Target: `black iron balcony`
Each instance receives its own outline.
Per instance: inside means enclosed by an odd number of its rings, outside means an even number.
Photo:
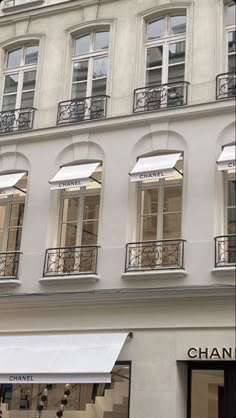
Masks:
[[[63,124],[79,122],[104,118],[106,117],[107,99],[110,97],[106,95],[102,95],[98,96],[94,96],[60,102],[58,106],[57,125]]]
[[[184,269],[184,244],[185,240],[179,239],[169,239],[171,240],[151,241],[147,241],[128,243],[126,246],[126,263],[125,270],[126,272],[139,271],[155,270],[174,269]]]
[[[236,76],[235,72],[231,72],[227,73],[219,74],[216,78],[216,100],[227,99],[236,97]]]
[[[182,106],[187,105],[188,95],[188,87],[189,83],[185,81],[180,82],[175,82],[171,83],[140,88],[134,90],[134,95],[133,112],[135,113],[139,112],[154,111],[166,108]]]
[[[55,276],[59,276],[89,274],[97,274],[97,264],[98,246],[78,246],[74,247],[70,247],[52,248],[46,250],[43,277]]]
[[[0,114],[0,134],[13,132],[18,131],[28,130],[32,129],[33,125],[34,114],[35,108],[20,108],[22,109],[17,109],[5,111],[1,111]]]
[[[23,254],[18,251],[14,252],[10,252],[0,253],[0,280],[3,279],[18,279],[18,271],[20,255]]]
[[[226,235],[222,236],[219,236],[215,237],[215,267],[228,267],[235,266],[236,264],[236,235]]]

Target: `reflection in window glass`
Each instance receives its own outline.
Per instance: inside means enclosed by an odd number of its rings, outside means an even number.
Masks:
[[[32,92],[26,92],[22,94],[21,101],[21,108],[33,107],[34,101],[34,91],[30,91]]]
[[[103,49],[107,49],[109,45],[109,32],[96,32],[95,35],[95,43],[94,47],[95,51],[101,50]]]
[[[174,35],[174,34],[185,33],[186,31],[186,16],[171,16],[170,19],[170,33]]]
[[[163,18],[150,23],[149,23],[147,28],[148,30],[148,40],[159,38],[163,37],[164,35],[165,20]]]
[[[230,5],[229,5],[227,9],[227,24],[230,25],[236,25],[236,5],[234,4]]]
[[[23,85],[22,89],[25,90],[33,90],[35,88],[36,76],[36,71],[28,71],[24,73],[23,81]]]
[[[77,39],[76,38],[75,45],[75,56],[76,56],[88,53],[90,50],[90,44],[91,40],[90,35],[86,35],[81,37]]]
[[[236,31],[233,31],[228,33],[228,51],[229,53],[234,52],[236,52]]]
[[[98,79],[93,81],[92,92],[92,96],[106,95],[106,79],[104,78],[101,79]],[[100,101],[99,106],[101,103]]]
[[[30,47],[26,47],[26,51],[25,62],[26,65],[32,64],[36,64],[38,59],[38,46],[28,46]]]
[[[220,418],[219,411],[223,410],[222,406],[224,402],[224,370],[205,370],[192,370],[191,389],[191,418],[199,418],[199,416],[206,418]]]
[[[14,95],[10,95],[3,97],[2,110],[5,111],[11,110],[15,109],[16,105],[16,95],[12,94]]]
[[[82,81],[87,80],[88,66],[88,61],[81,61],[83,62],[78,62],[74,63],[73,68],[73,82],[80,81]]]
[[[17,91],[18,83],[18,74],[13,74],[15,75],[7,75],[5,78],[4,94],[12,93]]]
[[[175,82],[177,83],[178,82],[184,81],[185,77],[185,73],[184,64],[179,64],[181,65],[169,66],[168,73],[168,83]]]
[[[20,49],[22,48],[11,51],[8,52],[7,61],[7,68],[14,68],[19,67],[21,63],[22,49]]]
[[[94,60],[93,74],[93,78],[99,78],[106,77],[107,75],[107,58],[98,58]]]
[[[162,65],[163,53],[163,47],[161,46],[156,46],[158,47],[148,48],[147,53],[147,68],[153,67],[157,67]]]
[[[184,62],[185,56],[185,42],[176,42],[178,43],[173,43],[169,45],[169,64],[173,64],[181,62]]]
[[[151,70],[147,71],[146,80],[146,85],[150,87],[151,86],[156,86],[161,84],[162,82],[162,68],[158,68],[160,69]]]

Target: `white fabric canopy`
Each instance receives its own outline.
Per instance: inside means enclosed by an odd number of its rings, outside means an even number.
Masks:
[[[226,170],[235,169],[236,167],[236,146],[234,145],[230,146],[225,146],[223,149],[217,162],[218,166],[218,170],[223,171],[221,170]]]
[[[14,190],[14,187],[23,176],[27,174],[25,172],[21,173],[23,172],[19,173],[8,174],[4,175],[0,175],[0,195],[9,195],[13,194]]]
[[[52,190],[70,188],[84,186],[88,185],[90,181],[90,177],[99,165],[101,163],[98,162],[94,163],[85,164],[70,166],[62,167],[53,178],[50,182]]]
[[[170,177],[174,175],[173,169],[177,161],[181,155],[181,153],[174,154],[170,154],[155,156],[141,158],[138,160],[130,174],[131,178],[131,182],[135,182],[148,180],[152,180],[160,178]]]
[[[111,378],[110,373],[127,337],[128,333],[112,333],[108,334],[78,334],[46,335],[0,336],[0,383],[15,383],[19,382],[42,383],[97,383],[110,382]]]

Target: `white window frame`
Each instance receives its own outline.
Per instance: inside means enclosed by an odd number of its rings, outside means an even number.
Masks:
[[[146,22],[145,45],[145,86],[147,82],[147,70],[148,72],[147,63],[147,52],[149,48],[158,46],[162,46],[163,48],[162,73],[162,77],[161,84],[165,84],[168,83],[168,78],[169,66],[176,66],[184,64],[184,79],[186,79],[186,51],[187,15],[180,12],[181,13],[167,13],[155,19]],[[173,44],[179,42],[185,42],[185,60],[176,64],[169,64],[169,45]],[[163,37],[152,40],[148,40],[148,25],[162,18],[165,20],[165,33]],[[186,16],[186,29],[185,33],[178,34],[172,35],[167,35],[170,28],[170,18],[175,16]],[[159,68],[161,67],[152,67],[152,69]]]
[[[12,195],[10,195],[5,198],[0,199],[0,206],[6,206],[6,210],[5,223],[3,230],[3,242],[1,247],[0,250],[1,253],[7,252],[7,247],[9,235],[10,226],[11,212],[12,205],[16,204],[23,203],[25,209],[25,197],[23,196],[16,197]],[[21,229],[22,231],[23,229],[23,223]],[[20,249],[16,250],[14,251],[19,251]],[[24,214],[23,217],[24,219]]]
[[[226,5],[225,10],[225,18],[226,40],[226,72],[229,72],[229,56],[233,56],[234,55],[236,60],[236,52],[229,53],[228,48],[228,34],[231,32],[235,32],[236,30],[236,25],[232,24],[231,25],[227,23],[228,9],[229,7],[235,4],[234,2],[230,2],[230,3]]]
[[[110,28],[102,28],[93,29],[78,36],[73,39],[73,54],[72,58],[71,77],[71,90],[70,95],[72,99],[72,89],[74,84],[84,84],[86,80],[78,82],[73,82],[73,69],[75,63],[79,63],[84,61],[88,61],[88,70],[86,84],[86,93],[85,97],[91,97],[92,95],[93,74],[93,70],[94,60],[97,58],[107,58],[107,77],[96,78],[96,80],[102,79],[106,79],[106,95],[107,93],[107,85],[109,66],[109,57],[110,35]],[[107,50],[101,49],[103,50],[94,51],[94,47],[95,33],[100,32],[109,32],[109,44]],[[78,55],[74,55],[75,50],[76,40],[86,35],[90,35],[90,52],[85,54]],[[80,98],[74,98],[75,100]]]
[[[35,102],[35,96],[37,80],[37,70],[38,62],[33,64],[25,64],[26,52],[27,47],[35,46],[39,46],[38,43],[29,43],[31,44],[26,44],[7,50],[5,56],[5,64],[3,74],[3,88],[2,97],[1,110],[3,105],[3,98],[7,96],[11,96],[16,95],[16,99],[15,108],[11,110],[21,109],[21,105],[22,93],[34,92],[34,101],[33,106]],[[20,66],[13,68],[7,68],[8,54],[17,49],[22,49]],[[24,73],[31,71],[36,71],[36,75],[35,88],[33,89],[23,91],[23,83]],[[17,91],[13,93],[4,93],[6,76],[10,75],[18,75],[18,82]]]

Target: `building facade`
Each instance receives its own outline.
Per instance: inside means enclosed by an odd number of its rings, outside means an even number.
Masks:
[[[219,0],[2,0],[0,15],[0,312],[0,399],[3,418],[53,417],[80,418],[236,418],[235,314],[235,205],[235,61],[236,55],[235,2]]]

